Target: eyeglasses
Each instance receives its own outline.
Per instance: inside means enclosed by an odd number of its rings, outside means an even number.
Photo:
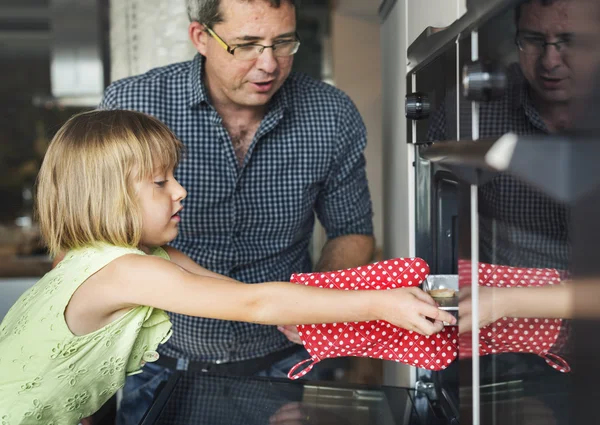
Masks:
[[[564,53],[571,48],[572,40],[569,38],[562,38],[555,42],[548,42],[542,37],[525,34],[517,34],[515,41],[519,49],[527,55],[541,55],[545,53],[547,46],[554,46],[559,53]]]
[[[266,48],[271,48],[275,57],[285,57],[293,55],[298,51],[300,44],[300,40],[297,32],[295,35],[296,39],[289,41],[281,41],[269,46],[253,43],[238,45],[231,47],[209,27],[205,25],[205,27],[208,32],[227,52],[234,56],[235,59],[245,61],[257,59],[263,52]]]

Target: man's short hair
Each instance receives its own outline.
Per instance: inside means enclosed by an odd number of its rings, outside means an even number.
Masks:
[[[206,25],[211,28],[215,25],[223,21],[223,17],[220,10],[220,6],[221,0],[186,0],[187,11],[190,22],[198,22]],[[268,1],[272,7],[279,8],[282,2],[289,2],[292,6],[297,7],[301,0],[242,0],[247,2],[260,1]]]
[[[521,15],[521,8],[523,4],[531,3],[532,1],[536,1],[540,2],[543,6],[549,6],[556,2],[562,0],[523,0],[515,9],[515,26],[518,30],[518,27]]]

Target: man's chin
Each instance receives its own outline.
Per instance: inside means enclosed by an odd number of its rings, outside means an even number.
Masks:
[[[252,107],[258,107],[267,105],[273,97],[273,93],[249,93],[243,100],[241,104]]]
[[[569,101],[572,97],[572,90],[562,89],[546,90],[542,89],[537,92],[539,98],[542,102],[553,103],[565,103]]]
[[[553,103],[567,103],[572,99],[572,95],[571,94],[563,93],[551,93],[546,97],[546,101]]]

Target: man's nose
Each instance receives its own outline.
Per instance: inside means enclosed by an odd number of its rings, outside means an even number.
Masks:
[[[273,48],[265,48],[262,52],[257,59],[257,67],[266,73],[271,74],[275,72],[279,65],[278,64],[277,57],[275,56]]]
[[[561,53],[555,45],[546,45],[543,53],[542,51],[541,63],[544,69],[545,70],[550,71],[558,67],[563,64],[563,58]]]

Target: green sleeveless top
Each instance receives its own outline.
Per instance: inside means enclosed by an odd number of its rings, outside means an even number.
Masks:
[[[124,384],[126,375],[138,373],[145,362],[154,361],[159,357],[155,350],[160,343],[164,343],[171,335],[171,324],[165,311],[143,306],[133,308],[120,318],[98,330],[83,336],[74,336],[65,323],[64,311],[76,289],[90,276],[120,256],[127,254],[147,255],[140,250],[102,244],[69,252],[59,264],[19,298],[0,325],[0,425],[40,424],[49,425],[76,425],[80,419],[96,412]],[[168,259],[167,253],[159,247],[152,254]]]

